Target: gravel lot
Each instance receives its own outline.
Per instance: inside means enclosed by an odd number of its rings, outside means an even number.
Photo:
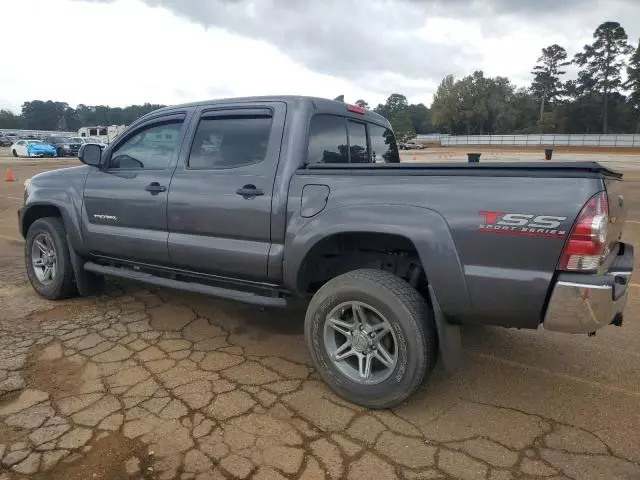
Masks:
[[[408,403],[391,411],[368,411],[340,400],[326,388],[310,365],[303,338],[303,310],[270,311],[204,297],[111,280],[104,296],[51,303],[38,297],[27,282],[23,264],[23,245],[16,228],[16,210],[22,200],[22,181],[40,171],[77,164],[77,160],[34,160],[0,158],[2,173],[10,166],[19,181],[0,185],[0,480],[19,478],[52,479],[209,479],[226,478],[481,479],[639,479],[640,471],[640,285],[633,286],[623,328],[608,327],[592,337],[488,328],[464,329],[464,364],[455,376],[446,376],[440,366]],[[640,234],[640,178],[633,171],[640,156],[607,155],[603,159],[630,171],[626,194],[631,209],[625,237],[637,246]],[[443,161],[435,151],[415,153],[426,161]],[[402,155],[411,162],[412,151]]]

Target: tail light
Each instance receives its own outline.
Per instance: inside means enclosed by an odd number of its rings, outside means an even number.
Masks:
[[[607,228],[609,221],[609,212],[606,192],[602,191],[592,197],[585,205],[578,216],[560,258],[559,269],[570,271],[595,271],[608,253],[607,242]]]

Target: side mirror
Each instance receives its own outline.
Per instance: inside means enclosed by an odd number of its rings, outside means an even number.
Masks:
[[[84,164],[92,166],[99,167],[101,163],[102,158],[101,157],[102,151],[99,145],[95,144],[85,144],[80,147],[78,154],[78,157]]]

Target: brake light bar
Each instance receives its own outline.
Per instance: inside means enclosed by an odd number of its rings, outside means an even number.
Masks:
[[[347,110],[350,112],[360,114],[364,114],[366,110],[363,108],[357,105],[348,104],[347,106]]]

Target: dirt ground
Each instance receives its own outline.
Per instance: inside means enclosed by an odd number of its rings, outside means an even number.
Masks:
[[[311,368],[303,337],[303,311],[270,311],[205,297],[110,280],[104,296],[50,303],[38,297],[27,282],[23,264],[23,244],[16,228],[16,210],[22,201],[22,181],[40,171],[77,164],[77,160],[32,160],[0,158],[2,175],[10,167],[18,181],[0,183],[0,479],[216,479],[220,478],[387,479],[640,479],[640,285],[633,284],[623,328],[607,327],[593,337],[491,328],[467,328],[463,330],[464,362],[457,375],[445,375],[440,365],[408,403],[389,411],[368,411],[345,402],[330,392]],[[640,175],[635,165],[640,156],[607,154],[601,160],[623,166],[629,179],[625,193],[630,210],[625,239],[637,245],[640,238]],[[464,159],[464,150],[415,151],[416,158],[433,161]],[[537,154],[509,153],[508,161]],[[414,151],[402,154],[410,162]]]

